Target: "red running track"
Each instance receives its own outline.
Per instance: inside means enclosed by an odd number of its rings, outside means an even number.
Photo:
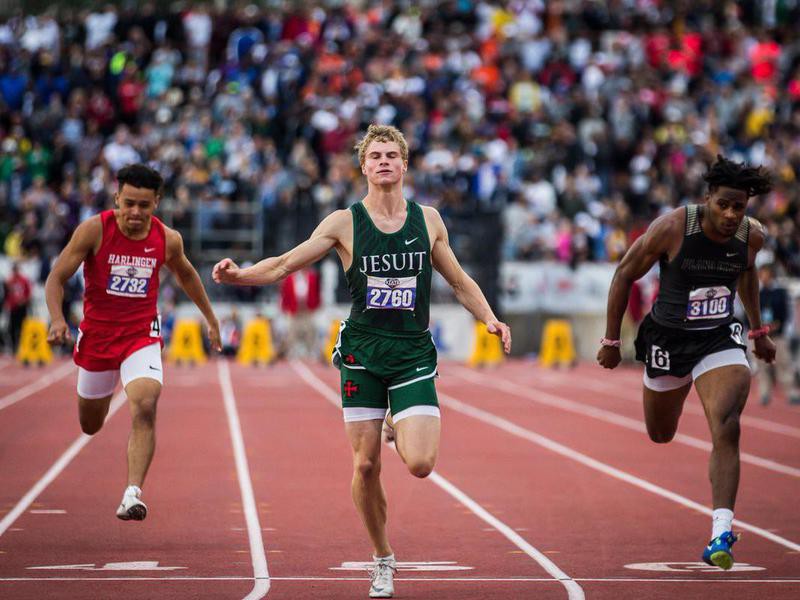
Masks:
[[[696,398],[689,399],[679,431],[682,437],[663,447],[649,442],[641,427],[640,371],[627,368],[608,373],[588,364],[571,371],[543,371],[531,363],[510,361],[491,371],[472,371],[454,363],[443,364],[439,389],[443,412],[442,450],[435,474],[426,480],[413,479],[389,447],[384,447],[383,478],[389,500],[389,534],[401,567],[396,583],[398,598],[486,599],[491,598],[701,598],[720,594],[745,600],[800,597],[800,525],[794,504],[800,490],[800,410],[776,401],[771,407],[748,406],[744,422],[742,480],[736,514],[745,536],[736,548],[738,570],[723,572],[697,563],[710,529],[706,426]],[[201,368],[169,368],[158,415],[158,449],[144,493],[151,512],[143,523],[120,522],[113,515],[125,482],[124,456],[129,422],[123,396],[101,432],[92,439],[79,434],[74,397],[75,374],[64,362],[33,370],[0,363],[0,598],[366,598],[369,545],[350,500],[350,454],[337,404],[338,374],[333,368],[318,364],[280,363],[262,370],[213,361]]]

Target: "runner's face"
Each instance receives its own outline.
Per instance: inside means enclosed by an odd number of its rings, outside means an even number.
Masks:
[[[407,161],[403,160],[399,145],[393,142],[372,141],[367,148],[362,168],[362,172],[371,184],[383,186],[396,184],[402,181],[403,174],[407,171]]]
[[[720,186],[707,198],[707,204],[710,221],[714,228],[721,236],[728,237],[734,236],[745,214],[748,198],[745,191],[724,186]]]
[[[154,190],[145,188],[138,188],[125,183],[116,196],[116,201],[123,226],[131,233],[137,233],[148,230],[151,218],[158,204],[159,197]]]

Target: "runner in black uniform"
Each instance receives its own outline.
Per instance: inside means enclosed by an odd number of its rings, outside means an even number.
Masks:
[[[645,419],[649,436],[655,443],[667,443],[674,437],[685,399],[694,382],[708,419],[713,445],[709,467],[713,506],[712,540],[703,552],[702,560],[728,570],[734,565],[731,547],[737,538],[731,531],[739,474],[739,418],[749,394],[751,374],[745,354],[746,345],[742,337],[742,324],[733,317],[733,305],[737,288],[750,324],[749,338],[754,340],[754,355],[768,362],[774,361],[775,347],[761,323],[757,278],[754,267],[755,257],[765,241],[761,224],[745,215],[748,198],[770,192],[770,176],[764,169],[738,164],[719,156],[704,177],[709,187],[704,204],[683,206],[655,220],[627,252],[616,271],[609,292],[606,333],[597,358],[602,367],[612,369],[620,363],[619,340],[620,326],[632,283],[646,273],[657,260],[660,265],[660,289],[651,313],[644,318],[635,341],[637,359],[646,365],[643,396]]]

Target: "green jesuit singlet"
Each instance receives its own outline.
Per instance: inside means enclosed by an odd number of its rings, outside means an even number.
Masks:
[[[431,278],[430,244],[422,208],[415,202],[407,201],[407,215],[403,228],[391,234],[383,233],[375,226],[362,202],[358,202],[351,207],[354,228],[353,251],[353,262],[346,275],[353,303],[348,323],[358,326],[395,333],[417,334],[428,330]]]

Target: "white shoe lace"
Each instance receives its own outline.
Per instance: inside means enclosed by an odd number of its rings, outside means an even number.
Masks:
[[[397,573],[397,569],[393,562],[377,560],[373,568],[368,570],[370,577],[372,588],[376,591],[383,591],[387,588],[393,585],[393,576]]]

